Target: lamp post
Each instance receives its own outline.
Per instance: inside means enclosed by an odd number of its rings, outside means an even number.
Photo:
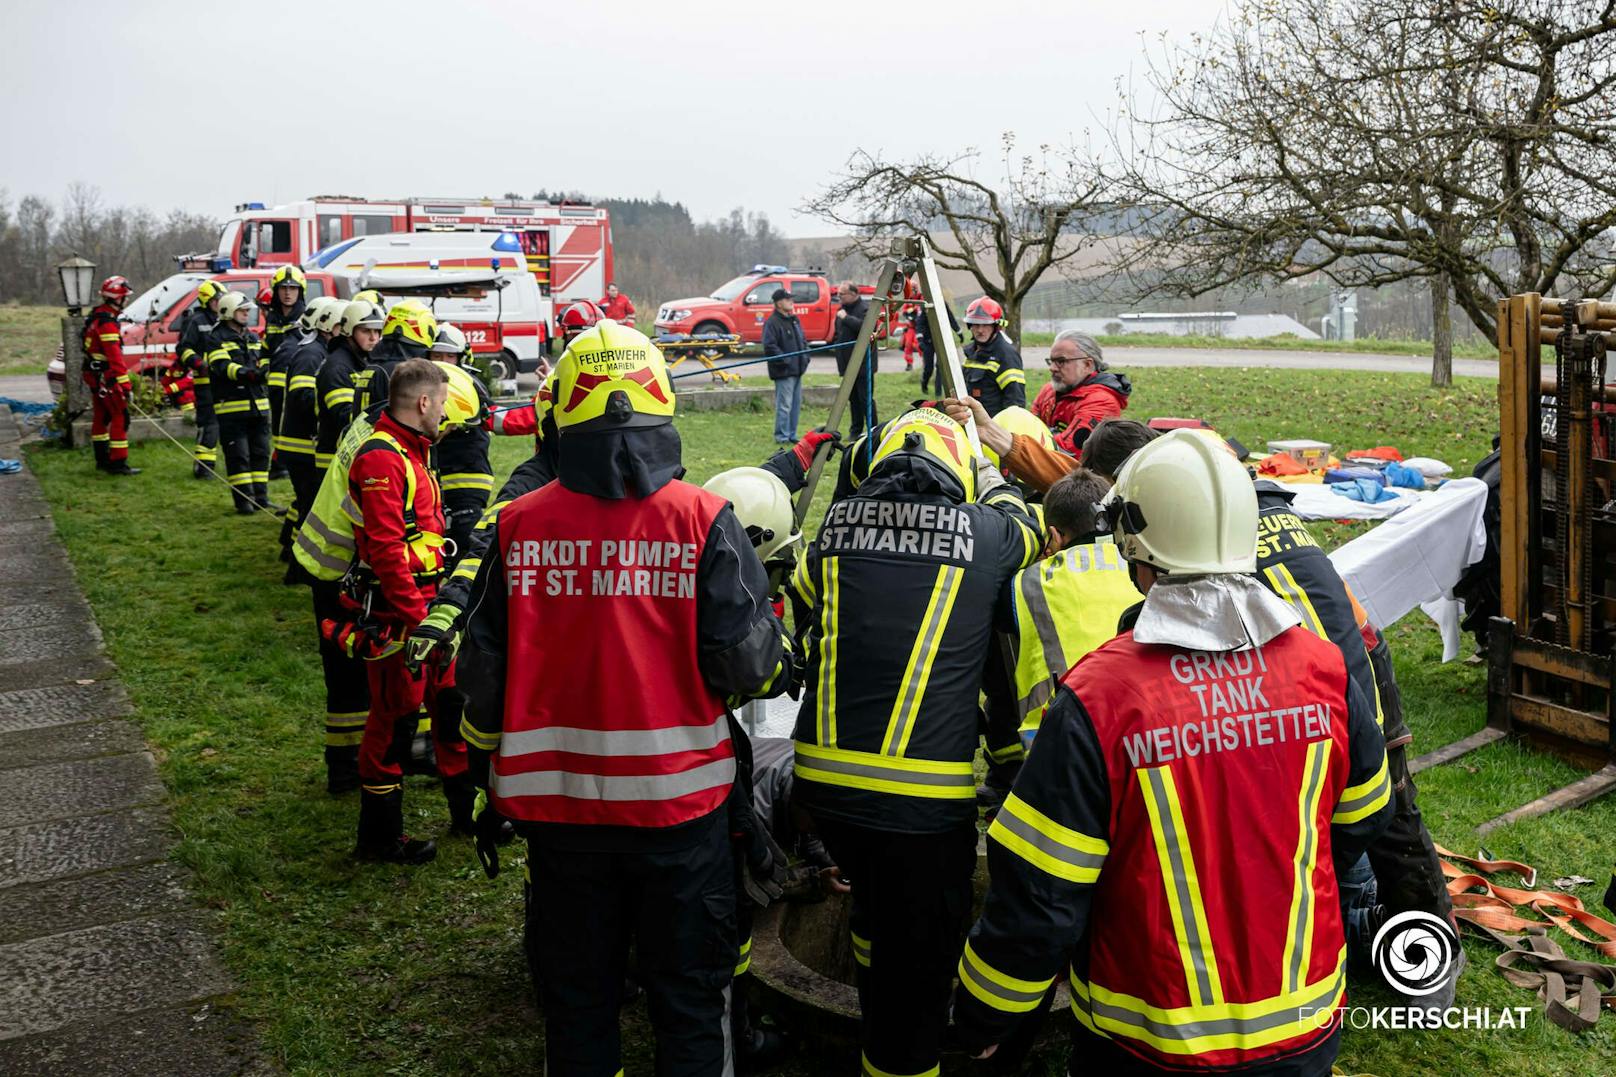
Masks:
[[[63,392],[66,402],[67,419],[63,435],[66,444],[73,445],[73,420],[88,408],[87,391],[82,375],[87,358],[83,347],[84,308],[90,306],[94,290],[96,264],[76,255],[56,266],[67,311],[62,321],[62,335],[64,370]]]

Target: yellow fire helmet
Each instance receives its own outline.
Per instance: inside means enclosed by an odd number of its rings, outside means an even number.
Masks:
[[[574,338],[558,361],[552,378],[555,420],[559,431],[628,429],[656,426],[671,422],[676,404],[662,354],[642,332],[611,320],[604,320]]]
[[[924,458],[941,467],[960,482],[965,500],[970,501],[975,499],[975,473],[970,442],[962,426],[940,410],[924,406],[904,414],[891,425],[873,454],[870,470],[873,475],[886,459],[907,455]]]
[[[228,290],[225,282],[214,280],[205,280],[198,286],[197,297],[199,302],[205,306],[219,298]]]
[[[277,269],[271,277],[270,285],[272,289],[288,284],[297,286],[301,292],[306,290],[306,279],[302,270],[294,265],[286,265]]]
[[[993,421],[1014,435],[1018,434],[1031,438],[1046,448],[1053,450],[1056,446],[1053,435],[1045,424],[1026,408],[1012,405],[993,416]],[[1002,463],[997,454],[983,442],[983,454],[996,466],[1002,467]]]
[[[374,289],[366,289],[357,293],[352,297],[352,301],[361,301],[373,303],[379,306],[383,306],[383,299],[380,292]]]
[[[554,396],[551,381],[547,381],[536,393],[533,402],[541,437],[544,420],[553,414],[554,406]]]
[[[414,299],[407,299],[395,304],[389,311],[381,334],[385,337],[397,334],[410,341],[428,349],[436,339],[437,323],[435,316],[425,305]]]
[[[433,364],[444,371],[448,379],[448,388],[443,419],[439,430],[444,433],[463,427],[476,427],[487,420],[487,409],[484,397],[471,373],[455,364],[435,359]]]

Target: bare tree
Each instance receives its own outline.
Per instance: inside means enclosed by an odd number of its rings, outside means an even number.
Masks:
[[[1145,92],[1131,94],[1130,113],[1116,131],[1121,196],[1141,209],[1141,243],[1125,250],[1120,263],[1139,291],[1198,296],[1232,283],[1290,279],[1317,273],[1345,286],[1374,286],[1411,279],[1430,281],[1436,351],[1432,382],[1446,385],[1451,376],[1450,296],[1479,331],[1493,337],[1495,298],[1521,290],[1606,295],[1616,282],[1605,233],[1616,223],[1616,124],[1608,103],[1616,89],[1616,4],[1606,0],[1240,0],[1226,23],[1152,58]]]
[[[885,254],[893,237],[924,235],[930,239],[938,267],[971,273],[985,294],[1003,305],[1011,333],[1019,338],[1023,299],[1046,271],[1075,257],[1090,240],[1081,227],[1102,196],[1103,182],[1097,172],[1079,164],[1075,155],[1041,147],[1039,156],[1017,155],[1013,136],[1005,134],[1002,144],[1003,181],[997,186],[974,175],[979,154],[972,150],[950,159],[926,155],[910,162],[891,162],[861,149],[850,158],[841,174],[803,206],[805,210],[854,234],[850,243],[840,253],[857,252],[876,260]]]

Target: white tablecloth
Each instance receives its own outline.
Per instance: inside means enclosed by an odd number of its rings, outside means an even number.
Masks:
[[[1459,656],[1461,604],[1450,593],[1464,570],[1485,554],[1486,538],[1482,517],[1487,495],[1486,483],[1473,477],[1452,481],[1414,501],[1409,507],[1373,530],[1346,543],[1329,556],[1376,626],[1389,627],[1417,605],[1434,619],[1442,631],[1445,662]]]

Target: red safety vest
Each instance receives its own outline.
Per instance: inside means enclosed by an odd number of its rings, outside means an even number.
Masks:
[[[554,481],[509,503],[498,516],[498,551],[506,578],[507,634],[505,718],[492,780],[493,806],[510,818],[524,821],[656,828],[674,826],[708,814],[726,802],[736,773],[724,699],[707,684],[697,666],[697,566],[724,499],[683,481],[673,481],[645,499],[609,500],[575,492]]]
[[[1136,643],[1127,632],[1078,664],[1064,679],[1090,715],[1107,765],[1112,819],[1109,852],[1093,899],[1087,977],[1072,976],[1073,1009],[1081,1023],[1155,1062],[1173,1067],[1240,1066],[1305,1050],[1329,1034],[1345,994],[1345,949],[1331,849],[1331,816],[1349,783],[1347,678],[1340,650],[1302,627],[1292,627],[1256,652],[1212,654]]]

